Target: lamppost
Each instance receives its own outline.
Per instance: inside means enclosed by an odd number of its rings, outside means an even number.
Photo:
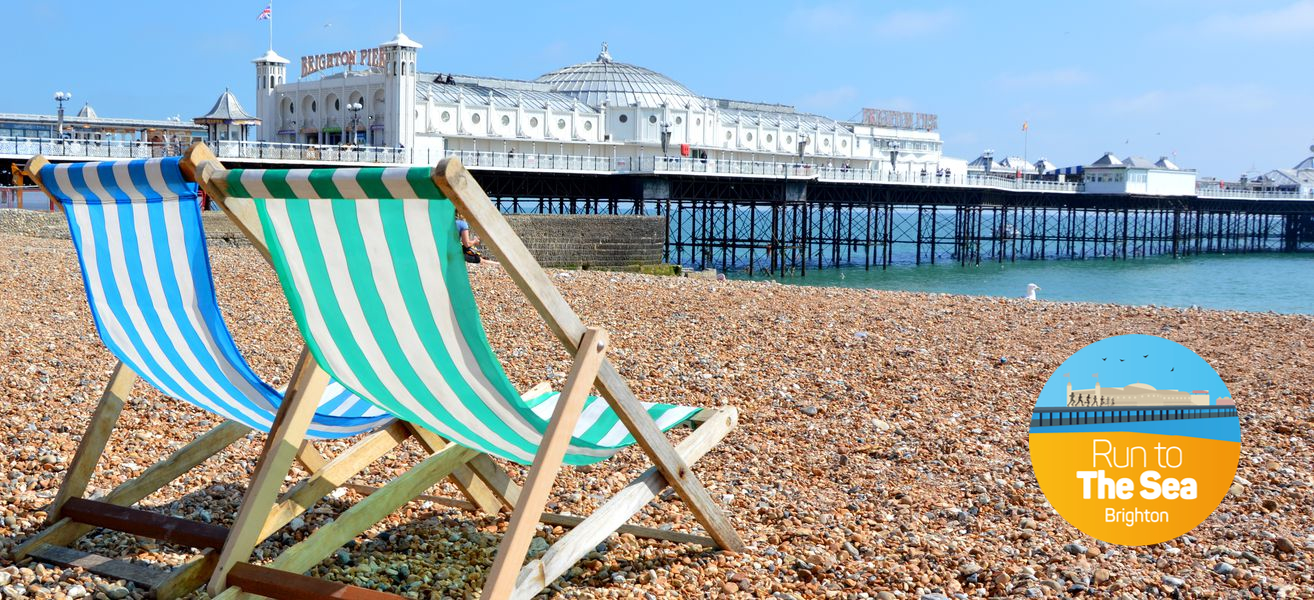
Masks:
[[[354,102],[347,105],[347,109],[352,112],[352,117],[351,121],[352,125],[351,129],[352,135],[350,145],[354,146],[357,145],[358,139],[358,135],[359,111],[363,109],[363,104],[359,102]]]
[[[892,173],[897,177],[898,176],[897,163],[897,158],[901,144],[897,139],[889,142],[888,146],[890,150],[891,164]]]
[[[64,132],[64,102],[72,100],[72,93],[61,91],[54,92],[54,100],[58,103],[56,139],[62,140]]]
[[[669,122],[663,121],[660,128],[661,146],[664,158],[668,155],[669,142],[672,134],[671,127]]]
[[[797,144],[798,148],[798,155],[800,164],[803,160],[805,148],[810,141],[809,137],[805,135],[800,135],[799,140]]]

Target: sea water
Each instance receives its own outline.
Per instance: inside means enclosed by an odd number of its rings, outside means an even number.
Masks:
[[[1235,255],[1200,255],[1182,258],[1160,257],[1113,260],[1107,259],[1022,261],[963,266],[952,264],[894,265],[882,270],[878,265],[866,271],[862,266],[808,270],[804,276],[781,276],[730,274],[732,278],[761,280],[770,279],[789,284],[1010,297],[1024,296],[1028,282],[1040,286],[1039,299],[1045,300],[1209,308],[1214,309],[1314,314],[1314,253],[1259,253]]]

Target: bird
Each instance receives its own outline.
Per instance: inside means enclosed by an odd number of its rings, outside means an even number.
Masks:
[[[1119,358],[1120,362],[1125,362],[1125,359],[1120,359]]]
[[[1170,373],[1171,372],[1175,371],[1175,367],[1174,367],[1170,369]]]
[[[1143,355],[1143,358],[1148,358],[1148,353],[1147,355]]]
[[[1107,361],[1107,358],[1102,358],[1102,361]]]
[[[1028,300],[1037,300],[1036,291],[1042,290],[1039,286],[1033,283],[1027,283],[1027,290],[1026,295],[1023,297]]]

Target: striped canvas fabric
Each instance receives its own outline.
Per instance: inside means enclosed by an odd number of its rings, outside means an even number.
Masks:
[[[115,355],[149,383],[167,395],[265,432],[269,431],[283,395],[260,379],[242,358],[220,314],[213,285],[195,186],[185,181],[174,158],[44,166],[40,173],[43,184],[63,205],[81,265],[90,307],[101,339]],[[392,416],[354,395],[337,382],[331,382],[322,398],[308,435],[315,438],[342,438],[378,428],[392,420]]]
[[[555,392],[524,401],[506,376],[488,341],[473,297],[454,222],[454,208],[431,181],[429,168],[230,171],[225,176],[230,197],[253,198],[280,280],[302,332],[319,363],[345,386],[403,419],[421,425],[461,445],[524,464],[531,463],[558,397]],[[589,397],[564,461],[579,466],[600,461],[635,441],[603,398]],[[650,403],[644,405],[663,431],[696,415],[696,408]]]

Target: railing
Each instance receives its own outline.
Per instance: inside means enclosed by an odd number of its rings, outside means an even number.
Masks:
[[[504,152],[457,151],[452,152],[426,151],[423,156],[417,156],[419,164],[435,164],[443,158],[451,156],[458,157],[465,166],[470,167],[521,170],[542,170],[600,172],[614,172],[613,163],[611,157]]]
[[[1196,191],[1198,197],[1209,198],[1247,199],[1266,200],[1291,200],[1314,199],[1314,191],[1303,195],[1298,192],[1268,191],[1225,189],[1212,186],[1199,186]]]
[[[1083,187],[1080,182],[1065,182],[1019,178],[983,173],[973,173],[942,175],[931,173],[922,174],[915,172],[892,172],[829,166],[819,168],[819,177],[823,180],[858,181],[878,183],[897,183],[936,186],[969,187],[989,187],[994,189],[1067,193],[1074,193],[1082,191]]]
[[[253,160],[321,161],[378,164],[410,164],[410,149],[369,146],[338,146],[246,141],[220,140],[208,142],[218,158],[237,158]]]
[[[1232,417],[1237,417],[1236,406],[1131,406],[1127,407],[1107,406],[1105,407],[1077,407],[1033,408],[1030,427],[1043,427],[1173,420]]]
[[[819,167],[811,164],[767,161],[721,160],[680,157],[668,157],[642,156],[636,159],[624,159],[628,162],[617,165],[631,172],[658,173],[672,172],[779,177],[816,177]]]
[[[36,186],[25,186],[19,187],[5,186],[0,188],[0,209],[52,210],[54,206],[49,197]]]
[[[0,154],[24,156],[33,156],[39,154],[50,156],[86,158],[145,158],[178,155],[187,147],[180,144],[121,141],[64,139],[13,137],[0,137]]]

